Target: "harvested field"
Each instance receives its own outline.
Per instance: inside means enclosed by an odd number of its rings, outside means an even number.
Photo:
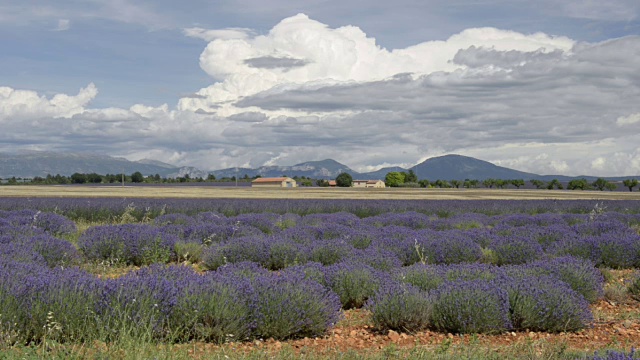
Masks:
[[[385,200],[389,199],[406,200],[525,200],[547,199],[568,200],[640,200],[640,192],[571,191],[566,190],[496,189],[418,189],[394,188],[374,189],[299,187],[301,188],[279,188],[271,189],[244,187],[182,186],[127,186],[123,187],[115,186],[1,186],[0,191],[0,197],[92,197],[149,198],[183,198],[187,199],[200,198],[212,199],[216,198],[231,199],[374,199]]]

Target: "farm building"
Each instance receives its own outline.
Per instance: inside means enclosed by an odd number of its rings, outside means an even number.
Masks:
[[[252,181],[252,187],[297,187],[297,183],[294,179],[287,177],[279,177],[275,178],[258,178]]]
[[[353,187],[368,188],[383,188],[385,187],[385,183],[381,180],[353,180]]]

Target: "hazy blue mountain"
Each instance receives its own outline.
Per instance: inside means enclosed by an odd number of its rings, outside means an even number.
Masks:
[[[127,175],[139,170],[144,175],[153,175],[158,174],[163,177],[182,177],[188,174],[192,178],[202,177],[206,178],[209,173],[219,178],[237,176],[241,178],[245,176],[252,177],[259,175],[263,177],[295,176],[319,179],[333,179],[342,172],[350,173],[357,180],[379,179],[383,180],[388,172],[409,170],[401,167],[387,167],[374,172],[360,173],[332,159],[305,162],[290,166],[263,166],[256,169],[246,168],[231,168],[207,172],[194,167],[180,167],[154,160],[131,161],[121,158],[85,153],[67,153],[30,151],[10,154],[0,153],[0,178],[19,177],[26,178],[58,174],[68,176],[75,173],[119,174],[123,172]],[[594,176],[580,176],[574,177],[559,175],[539,175],[515,170],[495,165],[489,162],[461,155],[446,155],[429,159],[411,168],[417,175],[419,179],[438,180],[456,180],[472,179],[483,180],[488,178],[503,179],[522,179],[526,180],[537,179],[548,181],[554,179],[565,182],[578,178],[584,178],[591,182],[598,178]],[[639,176],[614,176],[605,178],[610,181],[620,181],[631,178],[639,178]]]
[[[256,169],[240,168],[229,168],[209,172],[218,178],[235,176],[242,177],[245,175],[252,177],[259,175],[263,177],[277,177],[285,175],[291,177],[297,176],[300,177],[304,176],[319,179],[332,179],[342,172],[346,172],[354,176],[359,174],[351,169],[347,166],[331,159],[327,159],[319,161],[311,161],[298,164],[291,166],[263,166]]]
[[[37,176],[44,177],[58,174],[68,176],[74,173],[119,174],[123,172],[127,174],[139,171],[145,175],[153,175],[158,174],[163,177],[179,171],[178,167],[157,161],[146,161],[134,162],[121,158],[85,153],[66,153],[32,151],[12,154],[0,153],[0,178],[14,177],[33,177]]]
[[[172,172],[165,177],[172,178],[185,177],[187,174],[191,179],[200,178],[206,179],[208,176],[208,172],[199,169],[194,167],[182,167],[178,169],[177,168],[177,172]],[[176,171],[175,167],[173,170]]]
[[[389,167],[383,168],[373,172],[363,173],[358,176],[363,180],[384,180],[386,176],[387,173],[392,172],[407,172],[408,170],[404,168],[395,166],[397,167]]]
[[[447,155],[427,159],[427,160],[411,168],[415,172],[419,179],[428,179],[433,181],[438,179],[449,180],[458,179],[456,180],[472,179],[483,180],[491,178],[498,179],[522,179],[527,180],[540,178],[540,175],[515,170],[495,165],[489,162],[469,157],[458,155]]]

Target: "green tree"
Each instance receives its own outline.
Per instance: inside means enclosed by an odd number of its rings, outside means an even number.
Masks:
[[[96,173],[91,173],[86,175],[87,182],[96,184],[101,183],[103,179],[102,176]]]
[[[144,176],[138,170],[131,175],[131,182],[136,183],[142,183],[144,180]]]
[[[545,186],[545,182],[541,180],[535,179],[531,179],[530,182],[533,185],[538,189],[543,189]]]
[[[405,178],[404,177],[404,173],[400,172],[390,172],[386,174],[385,178],[385,182],[386,186],[391,187],[397,187],[404,183]]]
[[[419,186],[423,188],[427,188],[431,185],[430,184],[429,180],[425,179],[418,181]]]
[[[343,172],[336,177],[336,185],[339,187],[351,187],[353,183],[353,180],[351,175]]]
[[[568,191],[569,190],[587,190],[591,187],[590,186],[587,180],[583,178],[579,179],[574,179],[570,181],[569,182],[567,186]]]
[[[215,181],[216,179],[215,175],[211,174],[208,174],[207,179],[207,181]]]
[[[558,189],[563,189],[563,187],[561,183],[556,179],[552,179],[548,184],[547,182],[547,189],[551,190],[555,188]]]
[[[404,183],[416,183],[418,182],[418,178],[414,171],[413,170],[409,170],[405,175]]]
[[[54,178],[55,183],[60,184],[68,184],[70,183],[70,179],[66,177],[59,174],[56,174]]]
[[[618,186],[617,184],[612,182],[608,182],[605,187],[607,190],[612,191],[613,191],[617,190]]]
[[[510,180],[510,183],[518,189],[522,186],[526,185],[523,179],[512,179],[514,180]]]
[[[636,187],[638,184],[638,180],[636,179],[625,179],[627,180],[623,180],[623,185],[628,188],[630,192],[632,192],[634,187]]]
[[[608,182],[606,179],[602,178],[597,178],[592,184],[595,188],[601,191],[603,191],[607,186]]]
[[[435,187],[442,188],[450,188],[452,187],[450,183],[448,181],[439,179],[433,183],[431,184]]]
[[[490,178],[482,181],[483,186],[485,186],[487,188],[491,188],[496,185],[496,180],[491,178]]]
[[[502,189],[509,184],[509,181],[502,179],[496,179],[495,182],[495,186],[500,189]]]
[[[83,184],[87,182],[87,178],[85,174],[77,173],[75,173],[71,175],[71,182],[75,184]]]
[[[453,187],[458,188],[462,185],[462,182],[459,180],[454,180],[456,179],[452,180],[451,179],[450,183]]]
[[[479,180],[475,179],[465,179],[463,183],[463,187],[468,188],[466,189],[473,188],[477,188],[479,183]]]
[[[320,187],[329,187],[329,182],[327,180],[321,179],[317,179],[316,181],[316,185]]]

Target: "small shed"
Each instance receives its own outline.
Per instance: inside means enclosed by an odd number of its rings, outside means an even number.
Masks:
[[[258,178],[252,181],[252,187],[287,187],[285,188],[297,187],[297,183],[294,179],[287,177],[279,177],[275,178]]]

